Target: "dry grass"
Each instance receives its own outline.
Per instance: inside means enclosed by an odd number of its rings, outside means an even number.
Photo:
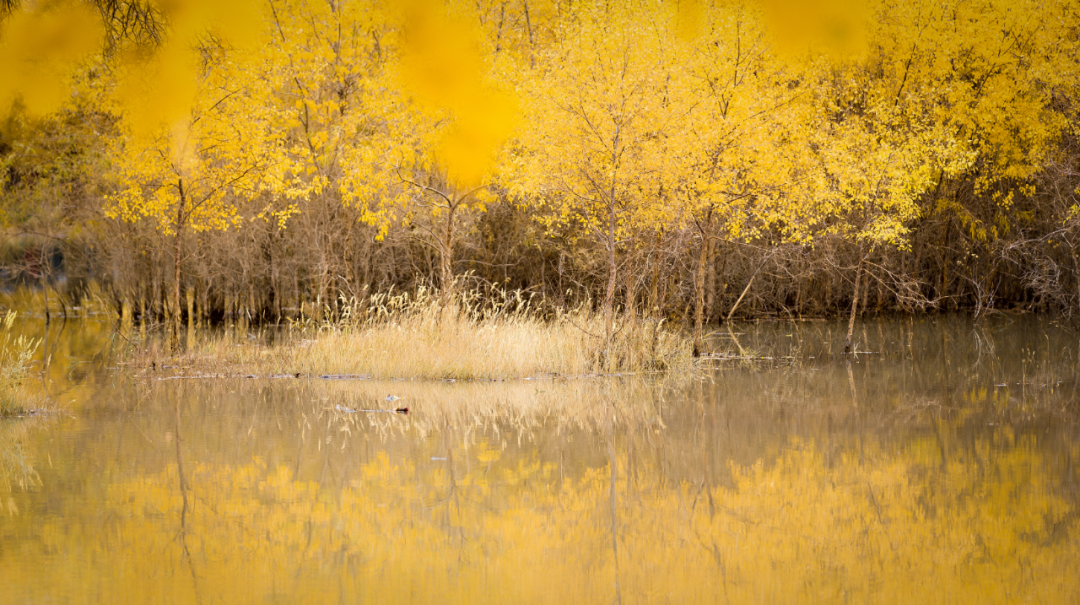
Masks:
[[[17,313],[9,311],[0,321],[0,417],[23,416],[37,411],[46,403],[44,397],[27,388],[26,383],[30,362],[40,342],[21,336],[17,338],[11,337]]]
[[[603,341],[603,317],[581,308],[567,312],[556,311],[545,317],[534,299],[519,291],[494,291],[462,294],[444,308],[430,291],[422,289],[413,294],[378,293],[360,300],[340,301],[340,319],[330,323],[304,319],[293,324],[277,345],[269,346],[237,342],[229,336],[197,341],[180,360],[181,365],[201,371],[260,374],[351,374],[382,378],[439,379],[505,379],[556,374],[561,375],[679,370],[691,367],[690,343],[684,335],[664,329],[662,323],[631,316],[619,317],[611,343]]]

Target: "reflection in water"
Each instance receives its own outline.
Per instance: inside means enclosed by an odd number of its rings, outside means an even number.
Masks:
[[[175,427],[176,469],[179,481],[178,485],[182,503],[180,517],[179,530],[177,536],[180,544],[184,562],[186,562],[192,579],[192,588],[197,602],[202,602],[198,584],[198,578],[188,545],[187,535],[188,527],[187,521],[189,508],[189,489],[184,469],[183,440],[180,407],[180,401],[178,400],[174,403]]]
[[[41,430],[48,422],[48,418],[21,419],[18,422],[0,419],[0,513],[18,514],[18,506],[11,494],[13,490],[23,491],[37,487],[41,481],[33,463],[33,456],[28,450],[26,442],[34,431]]]
[[[0,603],[56,601],[195,602],[839,602],[1076,602],[1080,595],[1076,566],[1080,544],[1075,334],[1043,325],[883,322],[856,334],[858,357],[830,356],[830,325],[762,325],[738,335],[745,350],[794,362],[756,367],[728,367],[693,378],[622,377],[600,380],[439,383],[297,380],[111,380],[80,393],[76,411],[39,430],[18,429],[24,459],[37,462],[33,481],[0,483],[0,496],[14,504],[0,510]],[[338,409],[378,409],[388,392],[404,397],[411,414],[346,414]]]
[[[619,562],[618,539],[619,533],[617,519],[617,496],[616,487],[618,472],[618,463],[614,445],[613,425],[609,421],[605,435],[605,440],[607,444],[608,456],[608,464],[610,472],[609,490],[610,510],[610,529],[612,549],[612,557],[614,568],[614,585],[615,597],[614,601],[618,604],[622,602],[622,598],[619,581]]]

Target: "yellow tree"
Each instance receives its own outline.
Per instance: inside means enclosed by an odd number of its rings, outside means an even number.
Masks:
[[[491,169],[502,142],[507,138],[515,120],[516,104],[511,96],[499,90],[490,77],[492,57],[477,21],[479,7],[467,3],[417,0],[403,4],[397,12],[384,12],[381,22],[368,25],[377,44],[368,52],[379,60],[366,75],[365,103],[350,110],[343,120],[341,130],[349,135],[340,148],[341,171],[337,186],[345,203],[360,210],[363,221],[377,227],[381,239],[393,223],[420,230],[439,255],[439,280],[445,303],[454,289],[453,254],[465,218],[486,210]]]
[[[800,38],[799,45],[784,46],[781,61],[788,76],[771,83],[775,89],[786,85],[798,94],[785,106],[769,135],[776,159],[774,174],[781,174],[789,184],[776,183],[769,215],[786,239],[803,243],[844,241],[854,244],[857,251],[847,348],[865,279],[869,279],[867,263],[874,250],[907,247],[910,226],[920,214],[920,204],[938,182],[961,175],[971,166],[975,154],[962,128],[957,127],[956,115],[965,113],[964,106],[942,98],[953,93],[940,85],[943,75],[926,69],[924,63],[946,44],[930,34],[940,26],[932,5],[911,6],[885,0],[840,19],[847,37],[838,40],[828,23]],[[939,28],[938,33],[947,37],[953,35]],[[780,25],[781,34],[792,24]]]
[[[866,263],[871,253],[878,247],[906,248],[910,222],[918,217],[921,197],[931,190],[938,179],[957,174],[968,166],[970,159],[950,129],[940,124],[928,124],[890,111],[891,101],[885,101],[885,106],[874,105],[868,115],[854,115],[846,108],[836,107],[810,130],[809,148],[819,165],[820,176],[810,204],[824,218],[816,237],[837,234],[856,245],[858,253],[852,304],[845,348],[849,347],[863,279],[868,277]]]
[[[800,77],[776,58],[768,42],[761,12],[756,3],[731,2],[706,7],[680,2],[680,36],[689,47],[685,76],[685,93],[695,102],[683,125],[686,152],[678,168],[680,176],[679,199],[687,209],[685,216],[700,239],[695,277],[694,351],[701,352],[708,282],[705,268],[711,266],[712,251],[716,240],[750,240],[760,236],[786,214],[779,192],[790,188],[795,174],[785,155],[783,130],[800,119],[800,113],[792,108],[804,94],[801,86],[783,85]]]
[[[799,160],[809,177],[800,203],[821,219],[796,228],[800,238],[837,234],[857,247],[850,333],[864,280],[876,277],[867,262],[874,249],[907,247],[910,227],[918,217],[955,216],[972,242],[990,242],[1016,228],[1025,214],[1013,211],[1014,201],[1033,193],[1032,180],[1046,162],[1069,122],[1059,106],[1075,89],[1078,13],[1064,2],[1039,3],[992,0],[948,4],[883,0],[863,5],[861,16],[844,24],[857,42],[840,51],[824,36],[810,39],[788,59],[802,71],[813,112],[797,135],[806,151]]]
[[[382,239],[396,225],[420,230],[440,256],[439,279],[447,296],[453,288],[453,255],[463,217],[484,210],[489,168],[513,121],[514,102],[494,87],[489,76],[492,49],[475,23],[483,8],[464,3],[414,2],[394,6],[379,2],[326,3],[307,0],[273,0],[267,4],[271,33],[259,67],[271,90],[269,102],[284,136],[291,174],[307,196],[339,196],[342,203],[357,210],[361,221],[376,228],[376,239]],[[304,212],[307,207],[299,200],[286,213]]]
[[[267,99],[266,83],[249,75],[259,73],[244,61],[245,53],[234,52],[211,39],[200,47],[199,55],[182,55],[177,60],[201,61],[190,104],[173,123],[154,127],[149,117],[126,114],[121,136],[114,138],[112,154],[115,192],[107,198],[106,216],[127,221],[152,220],[162,234],[172,239],[173,277],[170,312],[176,336],[180,313],[180,297],[186,234],[212,229],[226,229],[242,221],[236,200],[253,199],[266,192],[272,200],[298,194],[281,153],[281,136]],[[191,82],[182,71],[171,76],[180,78],[179,87]]]
[[[462,216],[484,211],[491,196],[488,190],[497,154],[513,128],[517,111],[516,100],[491,81],[493,49],[485,44],[481,29],[476,26],[478,5],[455,2],[418,1],[409,4],[405,16],[399,75],[399,80],[410,96],[412,136],[397,155],[398,163],[394,168],[405,187],[403,197],[407,207],[406,218],[426,232],[439,253],[441,286],[445,303],[454,290],[453,260],[457,223]]]
[[[655,228],[671,222],[678,209],[668,202],[674,183],[673,159],[681,153],[681,120],[687,115],[689,98],[679,93],[677,77],[681,57],[673,39],[672,19],[655,19],[649,3],[632,3],[616,5],[584,5],[555,24],[555,42],[538,51],[534,69],[522,69],[520,86],[526,109],[526,124],[507,173],[512,190],[549,227],[573,225],[582,231],[601,247],[606,258],[607,277],[602,302],[605,319],[605,340],[609,343],[613,333],[614,297],[619,275],[619,256],[640,226]]]
[[[260,70],[271,86],[270,99],[294,179],[305,194],[294,197],[288,211],[310,225],[311,249],[318,252],[310,267],[316,296],[328,293],[332,277],[328,270],[333,261],[325,256],[333,247],[320,221],[333,221],[341,204],[356,209],[362,222],[377,227],[380,239],[395,219],[390,210],[373,203],[394,187],[388,169],[397,134],[408,129],[397,125],[405,117],[400,109],[402,97],[390,84],[386,67],[396,57],[401,19],[392,6],[378,1],[328,2],[317,0],[268,0],[269,32],[266,49],[260,53]]]
[[[935,121],[948,125],[972,156],[966,170],[938,181],[932,194],[923,199],[923,214],[940,221],[942,232],[933,245],[950,248],[949,239],[961,239],[961,249],[994,251],[1000,238],[1014,239],[1031,226],[1033,216],[1046,212],[1036,199],[1036,178],[1062,148],[1063,135],[1076,127],[1074,111],[1080,65],[1080,41],[1076,34],[1080,19],[1075,3],[1059,0],[1044,2],[1001,0],[940,4],[929,2],[881,2],[873,49],[876,61],[891,83],[890,90],[900,104],[910,104],[912,98],[930,99]],[[997,255],[979,253],[989,270],[980,276],[973,265],[964,270],[951,262],[941,264],[939,293],[943,293],[953,274],[963,271],[977,298],[976,305],[990,304]],[[978,257],[973,255],[954,259],[967,264]],[[1055,222],[1066,218],[1058,213]]]
[[[903,70],[884,67],[894,56],[891,45],[921,44],[918,38],[926,33],[912,24],[890,21],[885,6],[878,6],[877,19],[860,25],[869,29],[868,39],[876,41],[867,48],[845,55],[831,55],[818,46],[791,61],[801,69],[806,95],[807,110],[792,133],[803,149],[797,162],[805,179],[789,203],[800,207],[799,221],[787,223],[789,237],[802,241],[835,237],[854,244],[857,251],[851,312],[846,346],[848,350],[864,278],[873,275],[866,270],[869,257],[878,248],[907,248],[910,224],[919,216],[921,200],[942,180],[960,175],[971,166],[974,155],[961,130],[954,125],[949,111],[943,111],[939,89],[910,72],[914,58],[910,56]]]

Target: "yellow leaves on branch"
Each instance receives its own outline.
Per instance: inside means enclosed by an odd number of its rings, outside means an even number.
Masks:
[[[284,209],[267,209],[265,216],[274,218],[280,226],[296,211],[289,209],[288,200],[302,193],[290,175],[282,171],[282,140],[274,127],[275,121],[265,86],[246,69],[230,60],[232,53],[223,51],[215,60],[218,64],[197,81],[196,93],[184,116],[167,127],[159,126],[142,134],[129,127],[112,141],[113,174],[116,193],[108,198],[107,216],[131,221],[148,218],[157,222],[160,231],[169,235],[189,227],[194,230],[224,229],[241,221],[236,204],[239,200],[252,199],[267,191],[287,203]]]
[[[542,54],[536,70],[522,73],[520,87],[526,100],[526,122],[508,173],[513,191],[546,213],[549,224],[576,222],[612,246],[643,222],[663,222],[674,207],[663,199],[663,190],[673,188],[672,179],[678,178],[676,164],[685,151],[679,147],[680,120],[686,116],[690,99],[679,91],[678,55],[669,36],[671,23],[650,20],[642,3],[583,7],[575,17],[561,24],[558,41]]]

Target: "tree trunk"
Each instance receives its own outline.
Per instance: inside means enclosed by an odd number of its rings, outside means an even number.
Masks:
[[[181,314],[180,299],[181,265],[180,256],[182,245],[181,229],[177,229],[174,248],[174,264],[172,296],[171,296],[169,313],[172,327],[172,346],[174,349],[178,346],[179,330]]]
[[[716,239],[709,237],[706,256],[705,294],[704,309],[704,322],[707,326],[712,323],[714,315],[715,305],[716,283],[717,272],[716,270],[715,251]]]
[[[192,334],[195,329],[195,300],[194,291],[192,288],[188,288],[185,293],[186,297],[187,325],[187,331]]]
[[[661,259],[662,231],[657,231],[656,242],[654,248],[654,260],[649,292],[648,312],[651,317],[659,317],[661,313],[658,296],[659,296],[659,284]]]
[[[605,328],[605,340],[604,345],[605,357],[607,357],[612,343],[614,331],[614,315],[613,302],[617,276],[616,252],[617,186],[617,172],[613,172],[607,197],[608,209],[608,222],[607,245],[609,273],[604,302]],[[618,166],[618,151],[620,147],[620,134],[617,128],[612,151],[612,166]]]
[[[693,357],[701,356],[703,346],[702,331],[704,316],[705,292],[705,268],[708,258],[708,234],[704,228],[701,233],[701,241],[698,262],[695,272],[695,284],[696,290],[694,320],[693,345]]]
[[[449,205],[444,231],[443,241],[439,247],[440,259],[440,279],[442,306],[444,308],[448,307],[454,295],[454,280],[452,262],[452,258],[454,239],[453,220],[458,201],[457,197],[452,197],[455,201]]]
[[[624,286],[624,314],[632,317],[636,316],[636,282],[635,273],[632,269],[623,272]]]
[[[605,350],[611,345],[614,328],[614,311],[613,306],[614,296],[617,280],[617,269],[615,247],[615,217],[614,202],[611,206],[607,244],[609,273],[605,291],[603,310],[605,325],[605,341],[604,346]]]
[[[860,286],[864,271],[863,267],[865,259],[865,255],[861,255],[856,274],[856,278],[853,292],[854,292],[847,333],[844,350],[845,353],[850,353],[852,344],[851,342],[859,301]]]
[[[133,312],[131,303],[126,296],[121,300],[120,307],[120,333],[124,335],[130,334],[131,329],[133,325],[133,320],[132,316]]]
[[[51,318],[49,308],[48,283],[46,272],[46,243],[43,242],[41,248],[38,260],[38,272],[39,280],[43,295],[44,301],[44,307],[45,323],[48,327]]]
[[[139,336],[141,340],[145,340],[146,334],[146,327],[148,320],[148,306],[145,292],[141,292],[139,296],[139,304],[140,308],[139,315]]]
[[[173,349],[178,348],[179,340],[180,308],[181,257],[182,247],[182,237],[184,222],[183,210],[186,202],[182,179],[178,180],[179,201],[175,226],[173,287],[172,292],[171,310],[172,336],[171,345]]]

